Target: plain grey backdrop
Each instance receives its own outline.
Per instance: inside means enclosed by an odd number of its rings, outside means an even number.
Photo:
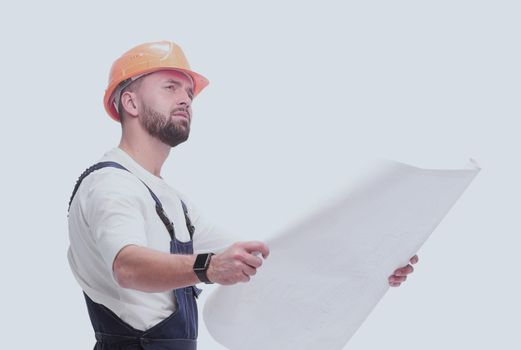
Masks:
[[[66,214],[69,197],[79,174],[119,142],[120,126],[105,114],[101,101],[112,62],[125,51],[142,42],[166,39],[180,44],[194,69],[207,77],[211,83],[194,101],[190,140],[173,149],[161,173],[169,183],[189,196],[212,221],[246,240],[264,239],[343,186],[357,161],[379,155],[424,168],[459,168],[472,156],[483,169],[419,252],[420,261],[405,285],[389,291],[349,343],[348,350],[391,348],[412,349],[519,349],[520,300],[519,225],[520,172],[519,155],[521,76],[520,24],[521,6],[518,1],[443,0],[433,1],[199,1],[126,1],[102,2],[17,2],[0,6],[1,72],[2,240],[1,328],[3,348],[92,349],[94,338],[81,291],[69,269],[66,257],[68,242]],[[200,349],[222,349],[208,334],[201,319],[199,343]],[[199,309],[212,288],[205,288]]]

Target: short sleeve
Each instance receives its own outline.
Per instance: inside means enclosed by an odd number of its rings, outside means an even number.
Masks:
[[[194,249],[194,254],[210,252],[219,253],[237,241],[237,237],[229,232],[218,226],[214,223],[208,220],[206,216],[202,213],[196,205],[183,194],[178,191],[177,192],[179,196],[187,206],[188,214],[192,224],[195,228],[193,239]]]
[[[98,250],[113,277],[113,263],[116,256],[123,247],[132,244],[143,246],[147,245],[143,204],[143,200],[140,197],[141,189],[132,174],[118,170],[97,174],[88,191],[85,204],[85,217]]]

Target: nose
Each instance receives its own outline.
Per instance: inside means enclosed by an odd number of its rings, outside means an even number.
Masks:
[[[186,109],[190,107],[192,100],[189,95],[188,92],[184,91],[179,94],[180,96],[178,97],[179,99],[177,103],[180,105],[181,105],[186,108]]]

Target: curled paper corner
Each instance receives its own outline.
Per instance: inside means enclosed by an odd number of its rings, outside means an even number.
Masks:
[[[467,163],[467,167],[480,171],[482,169],[478,162],[473,158],[469,158]]]
[[[463,170],[472,170],[478,172],[482,169],[478,162],[473,157],[469,157],[463,167],[464,168],[435,168],[431,167],[425,168],[410,164],[383,156],[375,156],[370,164],[374,167],[368,169],[372,170],[376,169],[375,165],[378,163],[381,165],[392,166],[406,168],[410,170],[414,169],[420,171],[430,171]]]

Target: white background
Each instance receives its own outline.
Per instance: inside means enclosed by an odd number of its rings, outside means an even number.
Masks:
[[[521,77],[520,22],[521,3],[514,1],[445,0],[427,1],[268,1],[249,3],[237,1],[164,2],[127,1],[81,3],[48,1],[3,5],[0,14],[1,76],[1,112],[2,200],[1,308],[2,348],[92,349],[94,339],[83,297],[67,263],[67,204],[75,182],[81,172],[119,142],[120,127],[103,112],[102,99],[111,63],[126,50],[142,42],[166,39],[175,41],[184,49],[193,69],[208,77],[210,85],[194,100],[192,130],[188,141],[173,149],[161,172],[168,182],[188,195],[213,221],[246,239],[265,239],[342,186],[358,160],[378,155],[425,168],[459,168],[472,156],[483,170],[418,253],[421,258],[409,280],[399,288],[391,289],[348,344],[348,350],[391,348],[412,349],[519,349],[520,300],[519,225],[520,172],[519,153]],[[201,320],[199,349],[222,349],[207,333]]]

